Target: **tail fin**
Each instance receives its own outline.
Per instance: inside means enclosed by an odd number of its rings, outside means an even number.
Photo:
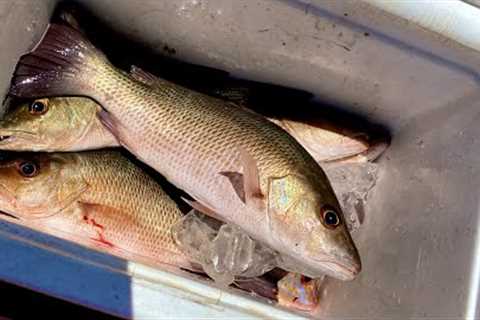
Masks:
[[[105,56],[100,52],[78,31],[68,26],[56,24],[51,24],[37,46],[29,53],[21,57],[12,79],[10,94],[20,97],[31,98],[41,96],[66,95],[88,95],[89,85],[101,66],[107,62]]]

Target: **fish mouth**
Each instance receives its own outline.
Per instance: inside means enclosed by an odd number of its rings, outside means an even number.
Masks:
[[[18,217],[14,215],[9,213],[2,210],[0,210],[0,215],[6,216],[11,219],[20,220],[20,218],[18,218]]]
[[[0,143],[3,142],[7,141],[13,136],[9,135],[0,135]]]
[[[326,274],[337,279],[345,281],[349,281],[354,280],[361,270],[360,264],[352,263],[347,264],[343,263],[340,263],[336,261],[319,261],[324,269]]]
[[[14,142],[15,141],[20,139],[31,140],[36,137],[36,134],[32,132],[28,131],[20,130],[0,130],[0,146],[6,146]]]
[[[311,257],[304,257],[300,259],[286,255],[282,255],[280,261],[279,267],[287,270],[305,275],[311,278],[319,278],[325,275],[344,281],[354,280],[361,270],[361,264],[360,260],[351,259],[344,259],[324,256],[315,258]]]

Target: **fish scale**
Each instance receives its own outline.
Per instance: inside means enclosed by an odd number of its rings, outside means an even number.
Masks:
[[[114,217],[109,221],[109,229],[105,229],[105,236],[115,239],[115,243],[122,243],[147,246],[145,249],[157,256],[168,254],[183,256],[175,244],[171,235],[170,229],[182,216],[176,205],[151,178],[141,172],[122,157],[111,153],[101,153],[97,152],[80,156],[80,173],[87,182],[92,181],[90,188],[80,199],[84,201],[119,209],[124,215],[121,220]],[[123,219],[132,221],[127,225]],[[116,179],[112,179],[112,174],[116,174]]]

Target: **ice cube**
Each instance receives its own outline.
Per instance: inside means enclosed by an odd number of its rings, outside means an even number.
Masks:
[[[172,230],[176,244],[194,261],[200,264],[209,277],[211,277],[218,285],[227,286],[234,282],[235,278],[239,277],[246,278],[259,276],[267,272],[276,266],[276,252],[254,240],[239,228],[229,224],[224,224],[216,231],[208,219],[204,219],[203,214],[192,211],[184,217],[176,224]]]
[[[191,260],[201,264],[205,257],[205,255],[209,253],[211,243],[216,235],[216,231],[198,217],[193,210],[186,215],[176,224],[172,228],[172,232],[175,242],[181,249]]]

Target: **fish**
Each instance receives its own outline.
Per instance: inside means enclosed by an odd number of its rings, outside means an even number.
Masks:
[[[190,195],[194,200],[186,200],[195,209],[241,228],[254,238],[279,252],[292,266],[294,261],[313,278],[327,275],[343,280],[353,280],[361,270],[360,256],[348,230],[339,203],[323,170],[301,145],[285,131],[256,113],[245,108],[165,81],[161,89],[138,79],[118,69],[78,31],[65,25],[51,24],[38,45],[29,53],[21,57],[12,80],[10,95],[23,98],[69,95],[91,97],[103,107],[97,115],[121,145],[142,161],[163,175],[167,180]]]
[[[102,110],[100,105],[90,98],[82,97],[43,97],[41,98],[13,103],[0,123],[0,150],[23,151],[43,151],[47,152],[70,151],[70,152],[108,148],[120,147],[119,143],[114,136],[100,121],[96,114]],[[319,163],[345,162],[352,163],[361,163],[375,160],[389,145],[383,140],[371,141],[366,133],[357,133],[322,123],[308,123],[287,119],[266,118],[280,126],[298,141],[312,156]],[[142,71],[137,67],[132,67],[132,76]],[[160,86],[161,82],[154,81]],[[237,98],[231,101],[238,102]]]
[[[25,226],[100,251],[112,254],[122,258],[174,270],[181,268],[194,271],[199,269],[176,245],[170,230],[183,216],[182,212],[157,182],[117,151],[92,151],[77,153],[13,153],[0,161],[0,211]]]

